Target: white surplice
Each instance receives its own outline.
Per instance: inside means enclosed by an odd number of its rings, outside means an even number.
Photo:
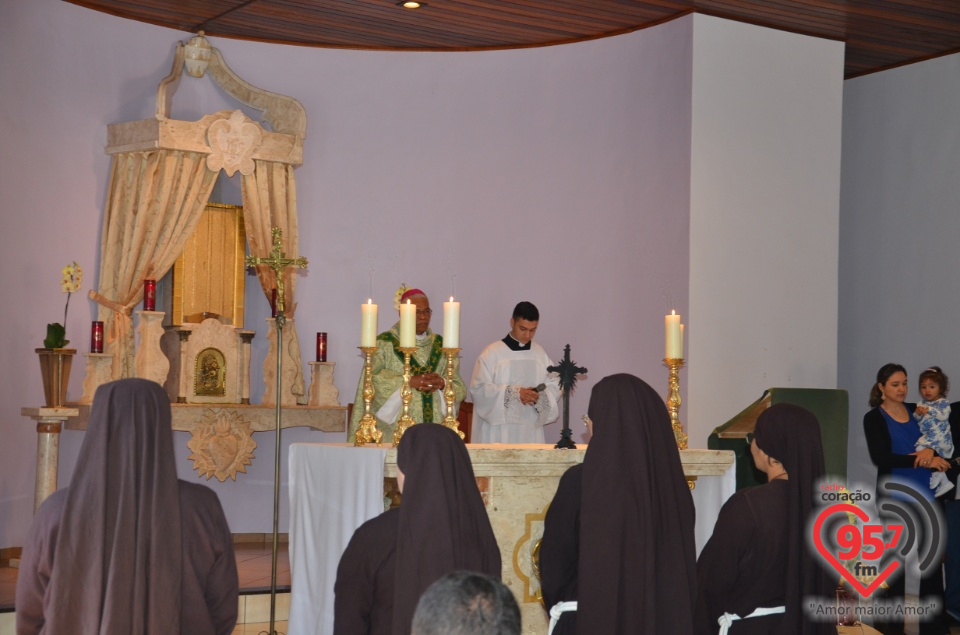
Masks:
[[[560,394],[557,373],[548,373],[547,368],[553,363],[540,345],[532,341],[529,350],[514,351],[502,341],[498,341],[486,347],[477,359],[471,380],[470,389],[474,405],[474,443],[544,443],[543,426],[556,420],[559,415],[559,400]],[[536,405],[524,405],[519,399],[519,388],[534,388],[543,383],[544,387]]]

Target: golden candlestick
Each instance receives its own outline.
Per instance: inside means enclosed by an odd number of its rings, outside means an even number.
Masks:
[[[416,351],[416,347],[398,347],[398,350],[404,354],[404,370],[401,390],[402,408],[402,413],[396,424],[394,435],[394,446],[398,445],[406,429],[415,423],[410,414],[410,405],[412,398],[412,389],[410,384],[411,376],[411,367],[410,363],[411,355]]]
[[[362,447],[367,443],[374,442],[380,447],[383,433],[376,427],[376,419],[372,413],[372,401],[375,395],[372,379],[372,357],[377,347],[359,347],[364,354],[365,358],[363,375],[364,381],[362,394],[364,405],[364,414],[360,421],[355,437],[355,446]]]
[[[679,410],[681,403],[681,399],[679,389],[679,369],[684,365],[684,358],[665,358],[663,361],[669,366],[669,388],[667,400],[667,405],[671,423],[675,437],[678,449],[682,450],[686,450],[688,445],[688,439],[679,418]]]
[[[448,348],[444,347],[442,350],[446,357],[445,382],[445,387],[443,393],[446,406],[446,414],[443,421],[443,425],[454,431],[459,435],[461,439],[465,439],[465,435],[459,428],[459,422],[454,414],[454,410],[456,393],[454,382],[454,361],[461,348]]]

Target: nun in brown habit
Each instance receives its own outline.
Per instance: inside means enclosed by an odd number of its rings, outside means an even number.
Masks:
[[[643,381],[631,375],[621,374],[604,378],[593,388],[588,411],[594,428],[582,465],[573,466],[563,475],[546,516],[540,554],[543,601],[557,622],[552,635],[692,634],[696,586],[694,525],[695,515],[693,501],[684,476],[667,410],[660,396]]]
[[[402,505],[366,522],[356,530],[340,560],[335,587],[334,635],[409,635],[414,611],[421,594],[434,581],[456,570],[474,571],[501,579],[501,556],[476,481],[465,445],[455,432],[437,424],[418,424],[406,430],[397,451],[398,482],[402,492]]]
[[[230,635],[236,622],[238,607],[238,579],[231,534],[216,494],[205,486],[178,481],[174,460],[169,397],[157,383],[140,379],[126,379],[102,385],[96,392],[85,436],[69,487],[52,494],[37,511],[24,546],[16,593],[17,635],[47,634]]]
[[[805,596],[830,597],[831,585],[822,568],[808,550],[805,529],[813,513],[815,486],[825,473],[819,422],[810,411],[792,404],[776,404],[764,411],[757,420],[751,452],[758,468],[767,474],[768,481],[765,485],[740,490],[725,503],[719,514],[713,534],[698,559],[699,592],[696,618],[698,635],[712,635],[720,632],[719,619],[726,614],[730,635],[824,635],[836,632],[836,627],[828,622],[813,623],[807,620],[803,609]]]

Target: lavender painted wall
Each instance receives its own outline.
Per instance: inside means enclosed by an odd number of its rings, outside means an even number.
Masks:
[[[708,435],[772,387],[836,388],[839,201],[844,43],[757,27],[697,14],[694,21],[694,37],[690,229],[690,293],[688,393],[691,447],[705,447]]]
[[[576,360],[592,371],[573,397],[571,419],[577,424],[595,380],[614,372],[633,371],[657,386],[666,382],[662,363],[662,314],[687,302],[692,19],[686,18],[645,31],[574,45],[530,50],[442,54],[335,51],[213,39],[233,69],[252,84],[300,99],[310,117],[303,166],[297,171],[302,255],[310,259],[310,269],[299,282],[297,322],[305,351],[311,351],[312,332],[327,330],[343,404],[352,400],[361,364],[356,352],[360,304],[369,294],[372,267],[374,297],[381,305],[381,328],[389,327],[391,294],[402,280],[427,289],[437,307],[454,283],[463,314],[463,365],[466,378],[481,347],[504,334],[512,305],[523,298],[537,303],[543,315],[538,340],[555,356],[570,342]],[[107,124],[152,117],[157,82],[169,72],[175,43],[189,34],[127,21],[52,0],[10,0],[0,5],[0,126],[6,151],[0,155],[0,188],[5,229],[0,241],[5,303],[0,308],[5,344],[0,351],[5,380],[0,386],[0,547],[20,545],[32,513],[36,433],[18,409],[42,400],[35,354],[47,322],[61,319],[64,297],[57,288],[60,268],[74,258],[85,267],[84,292],[96,284],[101,220],[110,164],[103,152]],[[214,483],[235,532],[268,531],[271,523],[272,436],[260,433],[255,463],[234,483]],[[172,114],[185,120],[234,105],[208,80],[183,79]],[[72,302],[67,332],[80,351],[85,352],[93,305],[81,296]],[[83,433],[63,434],[60,485],[67,485]],[[262,325],[266,304],[249,284],[248,326]],[[341,441],[344,436],[302,430],[285,432],[283,441]],[[186,462],[185,433],[176,434],[182,478],[197,479]],[[69,397],[79,397],[83,374],[72,376]],[[263,362],[265,336],[257,341],[255,366]],[[238,202],[235,188],[224,186],[225,202]]]
[[[910,381],[909,401],[918,400],[918,374],[929,365],[940,365],[957,386],[960,379],[960,343],[955,336],[960,293],[960,253],[957,249],[960,221],[957,210],[960,199],[960,130],[956,116],[960,109],[960,56],[952,55],[847,81],[844,87],[844,152],[842,168],[840,284],[838,372],[840,386],[850,390],[849,477],[852,483],[874,484],[876,471],[868,456],[862,430],[862,417],[869,408],[866,400],[879,368],[889,361],[906,366]],[[958,399],[955,386],[949,398]]]

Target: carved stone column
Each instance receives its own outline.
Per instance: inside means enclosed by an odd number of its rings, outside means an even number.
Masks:
[[[241,404],[250,404],[250,373],[252,354],[252,340],[255,335],[255,331],[241,331],[240,336],[242,341],[241,352],[242,383],[241,390]]]
[[[78,403],[86,405],[91,404],[97,388],[101,385],[112,381],[112,355],[103,353],[84,353],[83,355],[86,359],[86,365],[85,376],[83,386],[83,393]]]
[[[170,367],[169,361],[162,351],[160,341],[164,331],[162,324],[165,314],[161,311],[145,311],[141,310],[136,312],[139,317],[138,335],[139,339],[135,360],[137,377],[152,380],[163,386],[166,381]]]
[[[37,422],[37,430],[38,436],[34,512],[43,501],[57,489],[57,481],[60,434],[63,428],[63,423],[70,417],[79,416],[80,411],[76,408],[21,408],[21,415],[29,417]]]

